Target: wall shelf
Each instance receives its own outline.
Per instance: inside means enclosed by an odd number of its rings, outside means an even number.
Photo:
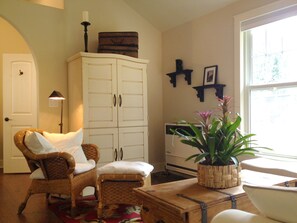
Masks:
[[[210,88],[215,88],[216,91],[215,94],[218,98],[222,99],[224,94],[223,93],[223,88],[227,85],[223,84],[215,84],[211,85],[199,86],[193,87],[197,92],[197,96],[200,100],[200,102],[204,102],[204,90]]]
[[[179,75],[185,75],[185,80],[187,81],[188,85],[191,85],[191,75],[193,70],[187,69],[186,70],[182,70],[166,74],[167,75],[170,77],[170,83],[172,83],[173,87],[176,87],[176,76]]]

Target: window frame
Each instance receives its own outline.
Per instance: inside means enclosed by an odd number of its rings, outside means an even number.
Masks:
[[[266,88],[287,86],[291,85],[293,86],[297,85],[297,82],[283,83],[278,83],[268,84],[262,85],[252,86],[248,84],[247,76],[244,75],[248,68],[245,65],[251,61],[246,61],[248,57],[243,54],[247,51],[243,49],[245,46],[244,44],[245,34],[242,30],[242,25],[249,20],[253,20],[258,17],[265,15],[273,14],[275,12],[288,9],[288,11],[294,9],[297,5],[297,3],[291,3],[293,1],[285,0],[269,4],[265,6],[234,16],[234,84],[235,82],[234,91],[234,108],[235,112],[240,113],[242,118],[241,129],[242,131],[248,133],[250,132],[250,118],[248,118],[250,111],[250,98],[249,96],[252,89]]]

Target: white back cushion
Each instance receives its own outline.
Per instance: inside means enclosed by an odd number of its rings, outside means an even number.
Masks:
[[[46,138],[61,152],[66,152],[70,154],[74,157],[76,163],[88,163],[85,155],[83,151],[81,146],[83,141],[83,134],[82,129],[77,130],[79,131],[74,132],[70,132],[66,134],[54,133],[49,133],[45,131],[43,133]]]
[[[25,138],[25,144],[33,153],[38,154],[42,154],[54,152],[58,152],[58,150],[43,136],[39,133],[38,132],[26,131]]]
[[[249,198],[257,209],[263,214],[267,217],[279,221],[288,223],[292,223],[297,221],[297,213],[296,209],[297,205],[297,187],[268,186],[261,186],[243,185],[243,188],[246,192]]]

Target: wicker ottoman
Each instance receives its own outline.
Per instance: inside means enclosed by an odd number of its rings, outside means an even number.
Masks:
[[[145,186],[149,186],[151,183],[150,172],[152,171],[153,167],[149,164],[142,162],[117,161],[110,164],[108,164],[98,169],[98,174],[99,176],[97,181],[99,189],[99,200],[97,213],[99,219],[103,217],[103,210],[106,206],[114,204],[141,205],[141,203],[135,195],[133,189],[134,188]],[[147,170],[141,170],[142,166],[137,165],[140,164],[144,164],[146,169]],[[123,168],[121,167],[126,166]]]

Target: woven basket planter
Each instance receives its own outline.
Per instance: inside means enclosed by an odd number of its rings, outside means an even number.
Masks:
[[[198,184],[209,188],[218,188],[216,189],[223,188],[228,188],[238,186],[241,184],[241,180],[240,173],[241,169],[240,165],[236,166],[235,165],[217,166],[198,164],[197,165],[197,172]]]

